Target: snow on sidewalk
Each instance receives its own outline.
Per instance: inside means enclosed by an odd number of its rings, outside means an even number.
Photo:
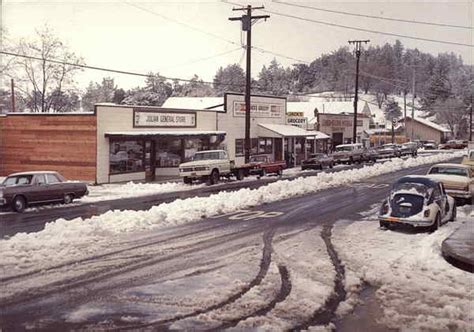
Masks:
[[[321,173],[317,176],[278,181],[256,189],[243,189],[232,192],[223,192],[207,197],[197,197],[161,204],[146,211],[109,211],[101,215],[86,219],[78,218],[71,220],[59,219],[53,222],[46,224],[44,230],[34,233],[19,233],[8,239],[0,241],[0,263],[1,273],[5,276],[31,269],[44,268],[60,263],[85,257],[99,251],[103,252],[109,250],[113,243],[122,241],[126,238],[119,236],[126,233],[154,229],[187,223],[214,215],[232,212],[241,209],[285,199],[355,182],[371,177],[407,168],[448,160],[457,156],[452,154],[442,154],[432,156],[413,158],[407,160],[397,159],[381,164],[376,164],[358,169],[347,170],[336,173]]]
[[[357,301],[357,294],[363,281],[376,288],[375,295],[383,310],[383,315],[376,321],[389,328],[405,330],[454,331],[469,331],[474,323],[474,313],[472,309],[474,298],[474,275],[454,267],[445,261],[441,254],[441,242],[465,222],[471,222],[474,215],[471,205],[458,208],[458,221],[445,224],[435,233],[419,233],[396,231],[387,231],[380,229],[375,210],[371,216],[357,222],[338,222],[334,228],[332,240],[346,269],[346,289],[348,293],[348,300],[340,306],[339,312],[343,314],[349,311]]]

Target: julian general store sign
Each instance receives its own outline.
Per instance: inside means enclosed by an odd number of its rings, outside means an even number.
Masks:
[[[192,112],[172,112],[156,111],[138,110],[134,110],[134,127],[145,127],[149,128],[156,127],[189,127],[193,128],[196,127],[196,113]]]

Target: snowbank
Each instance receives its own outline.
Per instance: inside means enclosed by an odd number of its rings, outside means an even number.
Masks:
[[[0,261],[1,271],[4,276],[14,274],[16,269],[27,269],[50,266],[58,263],[77,259],[98,251],[106,251],[114,242],[121,241],[124,233],[154,229],[196,221],[204,217],[236,211],[245,208],[289,198],[295,196],[312,193],[337,186],[344,185],[371,177],[411,167],[448,160],[458,155],[452,154],[442,154],[430,156],[411,158],[407,160],[397,159],[381,164],[376,164],[358,169],[347,170],[336,173],[321,173],[317,176],[278,181],[256,189],[243,189],[233,192],[223,192],[207,197],[197,197],[174,201],[156,206],[147,211],[109,211],[101,215],[86,219],[78,218],[71,220],[59,219],[46,225],[43,231],[29,234],[19,233],[9,239],[0,241]]]
[[[459,227],[462,222],[473,222],[474,214],[470,205],[458,209],[458,221],[446,224],[434,233],[419,233],[388,231],[381,230],[374,214],[367,219],[349,223],[339,222],[333,230],[333,242],[346,268],[346,288],[349,299],[340,306],[339,314],[347,313],[357,302],[357,294],[363,281],[378,289],[375,294],[383,310],[383,314],[377,322],[395,330],[469,331],[474,323],[474,314],[472,307],[474,296],[474,276],[450,265],[441,255],[441,242]]]

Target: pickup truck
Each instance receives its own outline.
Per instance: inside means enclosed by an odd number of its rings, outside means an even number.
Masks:
[[[195,180],[199,180],[204,181],[211,185],[218,183],[221,177],[225,177],[229,178],[234,175],[238,180],[242,180],[249,172],[249,165],[244,165],[240,167],[236,167],[234,161],[229,160],[227,152],[223,150],[208,150],[206,151],[200,151],[195,153],[192,159],[192,161],[183,163],[179,165],[179,174],[183,179],[183,183],[190,184]]]
[[[250,157],[249,163],[242,166],[245,170],[248,170],[248,174],[255,175],[264,176],[271,173],[279,175],[282,175],[283,169],[287,168],[286,167],[286,161],[273,161],[270,156],[266,155],[256,155]]]
[[[355,162],[359,162],[359,163],[363,161],[363,146],[359,142],[354,144],[345,144],[336,146],[335,151],[332,155],[335,164],[339,163],[344,163],[351,164]]]

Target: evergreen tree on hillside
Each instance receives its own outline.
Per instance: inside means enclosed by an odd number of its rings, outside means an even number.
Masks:
[[[222,67],[219,68],[213,80],[214,84],[214,88],[219,96],[222,96],[226,92],[232,91],[235,92],[245,92],[245,87],[246,81],[245,74],[242,68],[237,64],[232,64],[224,68]]]

